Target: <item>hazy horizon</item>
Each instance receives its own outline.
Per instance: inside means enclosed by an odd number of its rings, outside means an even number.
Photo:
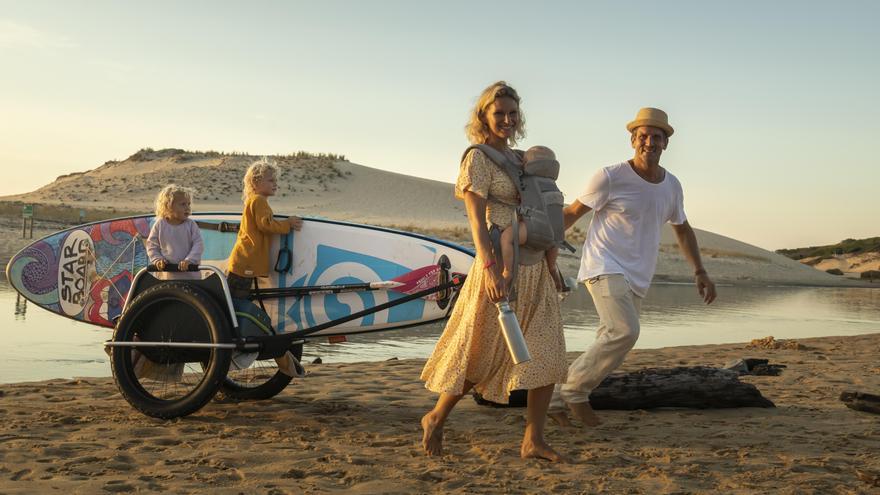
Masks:
[[[461,2],[422,4],[410,2],[211,2],[128,4],[109,2],[0,2],[0,61],[6,69],[0,84],[0,160],[6,171],[0,195],[27,193],[67,173],[90,170],[109,160],[121,160],[143,147],[247,152],[256,155],[309,151],[342,154],[356,164],[452,183],[466,142],[463,129],[469,109],[482,88],[496,80],[505,79],[521,92],[528,133],[522,148],[541,143],[555,149],[562,165],[560,187],[571,202],[594,171],[632,156],[625,125],[641,106],[663,107],[676,131],[661,162],[683,183],[688,218],[696,227],[770,249],[801,247],[876,236],[880,162],[859,152],[880,128],[880,64],[873,62],[880,37],[874,26],[880,4],[854,1],[806,6],[796,2],[713,4],[698,2],[609,4],[600,2],[506,3],[504,9]]]

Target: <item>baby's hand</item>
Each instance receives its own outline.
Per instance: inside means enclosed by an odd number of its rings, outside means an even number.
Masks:
[[[161,260],[157,260],[154,264],[159,271],[164,271],[166,265],[166,261],[163,259],[159,259]]]
[[[300,231],[303,224],[303,220],[300,217],[294,216],[290,216],[287,220],[291,227],[296,231]]]
[[[179,271],[187,271],[189,268],[189,263],[187,260],[183,260],[179,262],[178,267]]]

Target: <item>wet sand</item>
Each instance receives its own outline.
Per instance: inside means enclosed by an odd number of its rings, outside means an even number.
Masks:
[[[787,367],[780,376],[743,376],[778,406],[772,409],[598,411],[605,423],[589,430],[567,430],[548,424],[548,440],[575,463],[564,465],[518,458],[524,410],[479,407],[469,398],[463,399],[447,424],[444,456],[430,459],[421,452],[419,418],[431,407],[435,398],[417,379],[424,360],[392,360],[376,363],[308,365],[309,373],[273,400],[241,403],[213,402],[191,417],[169,421],[154,420],[137,413],[122,399],[111,379],[76,379],[0,385],[0,493],[47,493],[60,490],[72,493],[132,492],[211,493],[598,493],[878,493],[880,489],[880,416],[848,410],[837,398],[843,389],[880,393],[880,334],[851,337],[830,337],[800,340],[801,349],[754,349],[742,344],[709,345],[632,351],[622,369],[681,365],[720,365],[737,357],[763,357]]]

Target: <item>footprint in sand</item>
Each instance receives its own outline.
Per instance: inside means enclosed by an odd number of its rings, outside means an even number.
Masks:
[[[32,476],[33,471],[30,469],[23,469],[13,474],[10,478],[11,481],[28,481],[32,480]]]
[[[132,492],[135,490],[135,486],[128,482],[124,480],[111,480],[106,483],[103,488],[106,491],[114,493]]]
[[[165,437],[156,437],[158,438],[151,439],[150,442],[156,445],[163,446],[175,446],[180,444],[181,440],[175,438]]]

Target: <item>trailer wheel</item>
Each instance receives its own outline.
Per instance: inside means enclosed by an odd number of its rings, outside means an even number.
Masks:
[[[264,400],[272,398],[284,390],[293,378],[280,371],[275,359],[255,360],[252,365],[246,369],[236,370],[230,369],[221,384],[220,391],[224,398],[237,401]],[[303,344],[297,344],[290,347],[290,351],[298,361],[302,358]]]
[[[231,349],[212,347],[172,347],[114,347],[111,356],[111,367],[116,384],[124,398],[136,409],[149,416],[164,419],[186,416],[198,410],[213,398],[226,374],[230,363]],[[210,296],[200,288],[184,282],[165,282],[146,289],[133,300],[118,322],[114,334],[114,342],[156,342],[214,344],[231,342],[229,320]]]

